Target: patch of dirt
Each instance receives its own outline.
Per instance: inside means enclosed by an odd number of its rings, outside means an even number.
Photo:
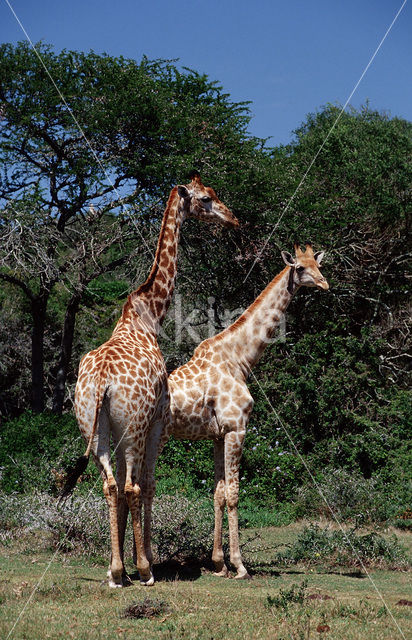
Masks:
[[[165,601],[157,599],[152,599],[147,597],[142,601],[129,606],[123,611],[122,617],[127,618],[151,618],[156,617],[168,611],[168,606]]]

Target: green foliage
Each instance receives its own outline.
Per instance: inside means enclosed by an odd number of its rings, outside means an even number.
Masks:
[[[214,514],[207,500],[190,500],[183,495],[175,495],[165,495],[155,498],[153,510],[153,525],[152,532],[158,561],[165,562],[176,560],[183,562],[190,561],[202,564],[209,560],[213,543]]]
[[[310,566],[318,565],[332,567],[336,566],[355,567],[367,567],[401,569],[407,568],[409,564],[404,549],[399,543],[395,535],[387,539],[375,532],[362,535],[357,534],[354,528],[347,531],[322,528],[317,525],[312,525],[304,528],[290,548],[277,555],[277,562],[288,565],[290,564],[303,563]]]
[[[400,216],[399,223],[405,224],[406,219],[408,180],[407,154],[411,152],[411,123],[381,113],[366,106],[359,111],[352,109],[340,114],[340,106],[327,105],[319,112],[308,116],[306,122],[294,132],[296,137],[292,146],[295,159],[301,164],[309,164],[314,154],[328,136],[316,163],[317,169],[312,174],[298,197],[298,205],[304,210],[310,207],[312,212],[322,219],[321,233],[338,232],[349,223],[359,224],[360,220],[368,219],[381,226],[393,223],[395,217]]]
[[[267,351],[260,368],[259,380],[251,385],[255,403],[246,444],[243,465],[249,479],[260,474],[264,476],[256,493],[278,501],[295,500],[298,492],[297,507],[300,515],[327,514],[329,509],[313,483],[313,477],[337,517],[381,521],[393,518],[410,504],[412,484],[410,447],[411,391],[388,384],[380,369],[384,345],[365,332],[362,337],[340,335],[329,328],[314,334],[308,333],[293,343],[278,343],[271,351]]]
[[[306,591],[308,584],[307,580],[304,580],[300,585],[294,584],[288,589],[280,589],[278,596],[272,596],[268,595],[266,601],[265,606],[269,608],[273,607],[281,610],[286,613],[291,605],[298,604],[302,605],[305,599]]]
[[[178,440],[171,438],[166,445],[157,463],[156,475],[159,481],[159,488],[161,492],[167,490],[171,492],[181,491],[190,497],[198,495],[200,490],[203,495],[213,493],[214,477],[213,446],[212,441],[203,441],[195,442]]]
[[[239,506],[239,525],[242,529],[247,527],[256,528],[285,526],[295,521],[301,514],[298,503],[285,501],[273,504],[273,501],[268,500],[264,501],[257,498],[255,493],[251,495],[246,488],[240,499]],[[274,483],[274,490],[277,484]]]
[[[79,433],[76,421],[71,414],[66,414],[60,417],[50,413],[46,413],[34,415],[30,412],[26,412],[19,417],[2,423],[0,430],[0,451],[1,489],[6,492],[15,492],[48,491],[55,493],[64,473],[64,469],[83,452],[84,443]]]
[[[400,513],[402,506],[408,499],[407,486],[399,495],[399,486],[394,483],[390,484],[382,483],[381,478],[365,478],[358,472],[349,472],[344,469],[332,468],[325,470],[316,486],[307,484],[299,489],[296,504],[297,512],[302,515],[316,517],[322,516],[331,519],[336,519],[341,522],[351,520],[358,524],[392,520]]]

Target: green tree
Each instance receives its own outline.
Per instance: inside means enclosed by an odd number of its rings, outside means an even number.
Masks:
[[[252,155],[259,144],[245,134],[249,113],[246,105],[233,103],[220,87],[205,76],[189,70],[179,71],[171,62],[143,60],[139,63],[122,58],[66,51],[56,54],[49,46],[37,45],[37,51],[44,64],[27,43],[14,46],[7,44],[0,46],[0,154],[2,165],[0,187],[1,219],[0,278],[18,288],[28,302],[32,326],[32,409],[40,412],[45,406],[44,337],[50,298],[58,283],[63,283],[68,293],[55,371],[53,409],[61,412],[67,372],[71,356],[76,315],[89,283],[97,277],[116,268],[130,255],[131,247],[142,246],[147,229],[159,216],[161,203],[172,185],[185,180],[193,165],[213,178],[218,172],[221,184],[245,149]],[[147,266],[151,258],[149,250],[140,260]]]
[[[293,200],[279,229],[280,234],[312,241],[317,249],[326,249],[324,271],[332,288],[325,296],[306,291],[293,301],[288,313],[286,339],[268,348],[256,374],[260,383],[251,385],[257,400],[251,421],[251,430],[245,451],[244,472],[249,481],[256,463],[250,448],[255,428],[266,445],[274,447],[274,458],[269,460],[265,479],[268,493],[275,480],[277,494],[281,499],[290,498],[301,483],[302,464],[284,431],[284,426],[316,477],[329,465],[361,473],[366,478],[385,473],[387,478],[397,476],[400,486],[405,486],[408,464],[403,452],[402,439],[410,440],[410,419],[406,396],[410,403],[411,359],[410,266],[411,249],[410,220],[411,213],[410,184],[412,149],[412,123],[380,113],[367,107],[342,113],[338,107],[329,106],[310,116],[296,131],[295,138],[282,160],[284,193],[292,194],[327,136],[327,141]],[[264,261],[269,265],[273,259],[269,247]],[[262,391],[269,399],[280,419],[273,412]],[[277,465],[281,471],[270,477]]]

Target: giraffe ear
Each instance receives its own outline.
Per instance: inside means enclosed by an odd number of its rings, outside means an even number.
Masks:
[[[295,266],[295,261],[291,254],[289,252],[283,251],[282,250],[281,254],[284,261],[286,265],[291,266],[291,267]]]
[[[178,185],[178,193],[181,198],[186,199],[190,198],[190,195],[189,191],[186,186],[182,185]]]
[[[321,263],[325,254],[325,252],[323,251],[319,251],[314,254],[314,258],[318,265],[320,266]]]

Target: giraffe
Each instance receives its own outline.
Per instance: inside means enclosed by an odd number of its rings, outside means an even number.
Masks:
[[[154,459],[147,460],[146,447],[153,450],[170,418],[166,368],[157,341],[157,333],[169,306],[175,285],[177,254],[181,224],[188,216],[235,228],[239,223],[230,210],[220,201],[212,188],[203,186],[199,173],[193,172],[190,184],[172,188],[163,218],[153,266],[147,280],[129,296],[123,307],[122,314],[109,340],[83,357],[80,364],[75,396],[75,410],[80,430],[87,443],[85,455],[80,458],[68,478],[61,496],[67,496],[73,489],[78,478],[85,469],[91,452],[103,478],[103,491],[108,504],[111,536],[111,559],[108,574],[110,587],[122,587],[130,582],[124,568],[123,551],[126,520],[130,509],[136,548],[136,563],[142,585],[151,586],[154,581],[151,569],[150,526],[154,486]],[[115,446],[116,460],[116,478],[114,477],[110,453],[110,438]],[[141,505],[143,498],[145,513],[145,529],[143,540],[141,522]],[[144,488],[142,484],[143,467],[145,478]]]
[[[250,577],[243,563],[239,547],[238,518],[239,469],[245,435],[253,404],[253,400],[246,383],[248,375],[259,359],[293,296],[302,285],[326,290],[330,287],[318,268],[325,252],[313,253],[312,246],[307,243],[305,252],[295,243],[295,258],[289,252],[282,252],[283,259],[287,266],[277,275],[244,313],[230,326],[214,337],[205,340],[196,348],[190,361],[173,371],[168,378],[172,419],[170,435],[178,439],[210,439],[214,441],[215,486],[214,493],[215,527],[212,559],[215,566],[215,575],[228,576],[228,570],[225,564],[222,546],[222,522],[225,504],[228,510],[230,561],[235,568],[239,579]],[[164,444],[164,439],[160,444],[160,451]]]

